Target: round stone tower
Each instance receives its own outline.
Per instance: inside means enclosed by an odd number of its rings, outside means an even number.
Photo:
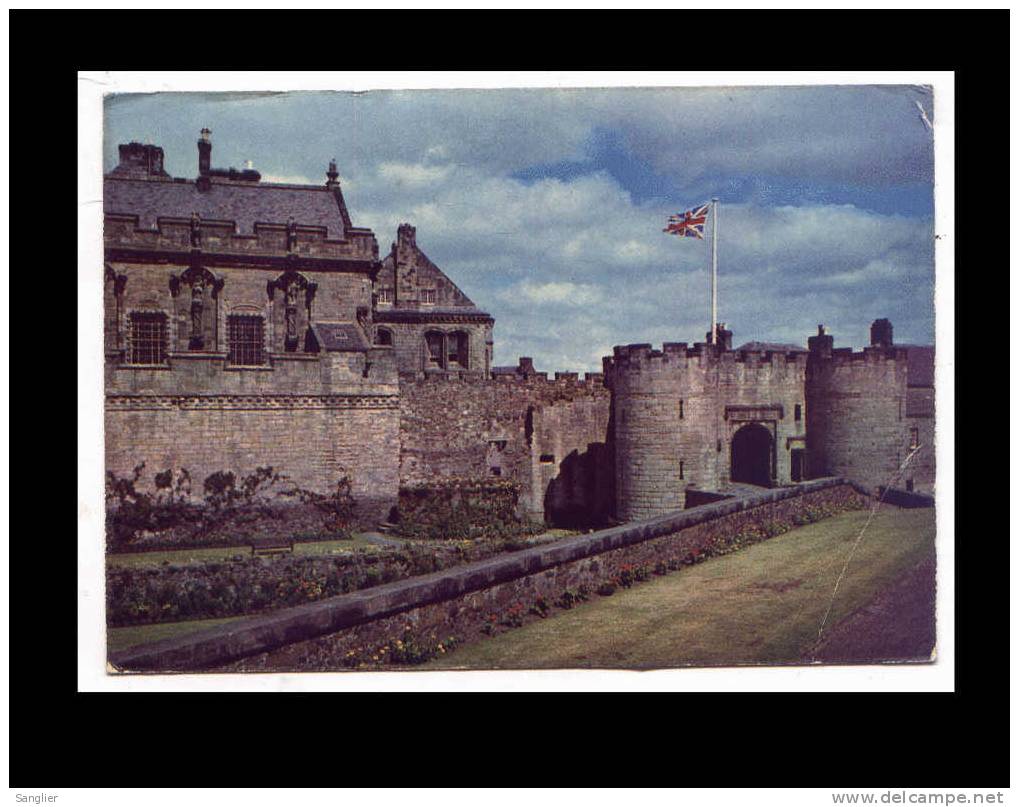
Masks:
[[[850,349],[832,349],[832,339],[821,326],[818,335],[809,339],[810,353],[807,371],[808,452],[813,476],[836,475],[844,476],[868,487],[889,484],[911,448],[909,426],[906,421],[907,353],[891,344],[891,324],[886,320],[878,320],[872,329],[872,345],[859,353]]]
[[[685,343],[665,343],[662,350],[654,350],[647,343],[614,348],[614,356],[605,360],[606,377],[612,391],[616,463],[616,516],[623,521],[637,520],[684,508],[687,485],[693,482],[702,489],[715,490],[718,482],[717,413],[707,383],[710,348],[700,345],[689,352]]]

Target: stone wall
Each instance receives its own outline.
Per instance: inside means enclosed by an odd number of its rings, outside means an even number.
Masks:
[[[358,522],[371,527],[386,517],[398,496],[399,406],[396,396],[292,396],[288,398],[224,396],[108,398],[105,413],[106,469],[127,477],[138,463],[146,462],[144,483],[151,486],[153,474],[166,469],[186,468],[192,476],[195,493],[201,495],[201,482],[212,472],[227,470],[240,476],[253,472],[258,466],[270,466],[288,476],[299,486],[327,493],[343,475],[351,476],[352,494],[358,502]]]
[[[399,484],[399,410],[397,372],[391,349],[305,352],[304,336],[310,321],[357,321],[357,309],[371,306],[371,283],[366,271],[302,269],[297,300],[297,325],[301,338],[294,352],[286,352],[283,291],[273,282],[294,276],[284,265],[266,269],[248,263],[221,265],[211,260],[199,262],[207,282],[201,294],[203,346],[190,349],[192,292],[181,279],[194,265],[149,257],[145,260],[107,260],[105,402],[106,469],[126,477],[138,463],[146,463],[142,485],[151,485],[153,473],[186,467],[200,496],[202,480],[215,471],[231,471],[242,477],[260,466],[271,466],[304,487],[327,493],[341,476],[350,475],[360,524],[374,527],[396,502]],[[167,321],[167,356],[164,364],[131,365],[129,317],[133,311],[162,312]],[[265,363],[259,366],[231,366],[228,359],[227,318],[232,313],[261,315],[264,319]],[[342,252],[354,243],[304,240],[300,255]],[[187,230],[167,224],[149,236],[162,247],[186,241]],[[215,226],[205,227],[204,244],[216,247]],[[106,241],[116,243],[120,230],[108,221]],[[307,294],[307,284],[315,284],[314,294]],[[222,239],[235,240],[225,231]]]
[[[835,474],[851,478],[873,489],[882,484],[891,484],[910,450],[911,437],[906,415],[907,368],[905,350],[870,346],[861,352],[839,349],[826,356],[812,354],[809,362],[807,382],[807,421],[809,440],[808,450],[813,475]]]
[[[442,372],[429,363],[426,353],[425,334],[431,331],[438,331],[450,337],[455,334],[466,334],[468,339],[468,360],[466,368],[449,366],[449,372],[455,373],[465,371],[487,376],[490,369],[489,349],[492,327],[490,323],[468,322],[426,322],[402,321],[381,305],[375,313],[376,331],[387,330],[392,338],[392,348],[398,368],[405,373],[435,372]]]
[[[858,503],[858,493],[843,479],[828,479],[761,493],[750,499],[729,500],[498,556],[487,560],[245,620],[176,639],[165,640],[113,654],[111,661],[118,669],[162,671],[198,669],[283,671],[342,669],[349,654],[383,647],[407,636],[422,642],[455,635],[462,642],[482,637],[491,615],[516,602],[533,603],[539,596],[550,602],[582,585],[591,589],[617,576],[626,565],[664,565],[677,568],[692,554],[748,525],[790,518],[814,505]]]
[[[443,377],[403,378],[400,383],[400,482],[405,485],[425,484],[437,477],[474,477],[495,476],[520,482],[522,508],[531,518],[554,518],[585,508],[596,517],[611,510],[611,449],[606,445],[610,410],[610,396],[598,375],[580,381],[575,374],[559,374],[554,381],[542,375],[491,379]]]
[[[935,390],[931,387],[906,388],[906,424],[909,429],[916,429],[915,437],[921,447],[904,470],[901,480],[897,484],[904,486],[911,482],[914,490],[929,493],[934,491],[936,454],[935,433]],[[914,436],[911,431],[910,440],[911,445]]]

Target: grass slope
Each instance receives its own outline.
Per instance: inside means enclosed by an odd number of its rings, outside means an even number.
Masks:
[[[463,647],[426,665],[428,669],[526,669],[584,667],[632,668],[800,662],[813,646],[836,580],[870,511],[855,511],[811,524],[733,554],[716,558],[604,598],[596,596],[590,602],[513,631]],[[866,531],[842,581],[827,624],[829,628],[856,611],[933,552],[935,525],[933,509],[901,510],[884,505]]]
[[[208,628],[214,627],[245,618],[244,616],[212,619],[111,628],[107,629],[108,652],[117,651],[138,645],[184,635]]]
[[[108,566],[130,568],[150,566],[158,566],[165,562],[175,564],[183,564],[206,561],[227,560],[239,555],[249,558],[251,551],[250,546],[236,546],[223,548],[193,548],[174,550],[108,554],[106,558]],[[374,549],[375,546],[356,534],[352,539],[329,541],[314,541],[294,543],[294,555],[324,555],[348,552],[357,549]]]

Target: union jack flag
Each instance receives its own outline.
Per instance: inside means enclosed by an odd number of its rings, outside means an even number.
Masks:
[[[700,239],[704,239],[704,228],[710,206],[709,202],[697,208],[680,214],[674,214],[669,217],[667,227],[662,231],[683,237],[694,237]]]

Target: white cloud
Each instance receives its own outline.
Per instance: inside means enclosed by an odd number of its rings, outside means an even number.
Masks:
[[[500,292],[500,299],[511,301],[520,300],[539,305],[552,304],[570,306],[584,306],[600,302],[603,296],[601,288],[595,285],[566,282],[550,282],[540,283],[529,281],[523,281]]]
[[[301,185],[322,184],[310,178],[302,175],[290,175],[262,174],[261,178],[261,182],[279,184],[297,184]]]
[[[496,364],[513,364],[519,355],[530,355],[545,370],[596,370],[614,344],[653,341],[702,341],[707,330],[708,242],[673,238],[660,232],[667,210],[654,204],[636,204],[609,175],[597,173],[567,181],[549,179],[529,184],[458,167],[419,198],[378,187],[362,188],[372,207],[357,210],[356,221],[375,229],[382,243],[388,243],[396,221],[410,221],[418,226],[418,244],[481,306],[495,315]],[[846,205],[770,206],[726,205],[722,210],[720,237],[720,317],[735,330],[737,343],[757,339],[804,343],[820,321],[832,325],[839,345],[862,344],[871,319],[891,316],[900,340],[923,341],[927,313],[915,308],[914,284],[929,284],[932,276],[930,223],[924,220],[878,214]]]
[[[707,329],[708,243],[667,236],[660,231],[676,200],[637,202],[606,169],[524,183],[512,173],[539,165],[588,159],[597,133],[607,131],[652,171],[680,183],[690,203],[716,192],[725,178],[790,178],[797,183],[845,182],[877,188],[931,179],[931,135],[919,120],[912,100],[927,94],[921,87],[853,88],[431,92],[290,94],[234,103],[156,95],[118,100],[107,107],[107,163],[116,164],[116,143],[138,138],[137,127],[158,131],[169,171],[177,176],[195,176],[197,131],[207,124],[214,133],[213,165],[225,166],[253,159],[267,181],[322,185],[329,158],[336,156],[347,203],[356,225],[371,227],[385,252],[400,221],[414,223],[419,245],[477,304],[495,315],[495,363],[508,364],[528,354],[545,370],[595,370],[615,343],[703,340]],[[777,207],[761,197],[721,208],[719,314],[734,330],[737,343],[757,339],[804,343],[819,321],[831,325],[838,345],[862,344],[871,319],[888,315],[901,342],[930,339],[933,236],[930,220],[877,213],[852,206],[816,203]]]
[[[426,185],[443,181],[453,169],[452,165],[434,166],[394,162],[383,162],[378,167],[378,174],[384,180],[393,183],[399,187],[410,185]]]

